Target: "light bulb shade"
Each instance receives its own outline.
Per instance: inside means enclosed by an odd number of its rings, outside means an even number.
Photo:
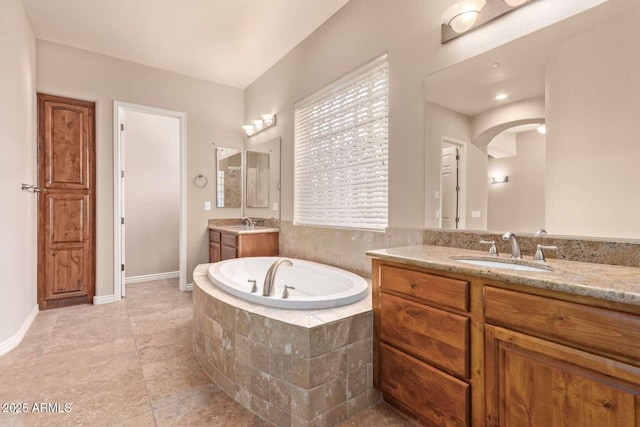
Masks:
[[[443,15],[443,23],[449,26],[455,33],[464,33],[473,27],[483,7],[485,6],[486,0],[463,0],[448,8]]]
[[[529,0],[504,0],[506,4],[512,7],[520,6]]]
[[[274,121],[274,115],[272,114],[262,114],[261,117],[263,122],[266,127],[273,125]]]
[[[544,124],[541,124],[536,128],[539,133],[543,135],[546,135],[546,124],[542,123]]]
[[[256,120],[252,122],[252,124],[255,130],[258,132],[263,129],[264,124],[262,120]]]
[[[255,130],[253,125],[243,125],[242,128],[247,136],[250,136],[254,134]]]

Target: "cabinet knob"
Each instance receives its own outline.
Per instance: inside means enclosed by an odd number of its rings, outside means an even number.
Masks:
[[[413,283],[410,285],[411,289],[415,289],[417,288],[417,284]]]

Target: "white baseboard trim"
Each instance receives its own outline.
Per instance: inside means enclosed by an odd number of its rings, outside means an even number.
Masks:
[[[18,346],[24,337],[31,325],[33,321],[36,317],[39,311],[37,303],[25,320],[20,328],[15,334],[5,341],[0,343],[0,356],[4,355],[14,348]]]
[[[112,294],[113,295],[94,296],[93,300],[93,304],[96,305],[107,304],[112,303],[117,301],[116,297]]]
[[[169,272],[154,274],[135,276],[125,278],[125,284],[137,283],[142,282],[156,280],[169,279],[174,278],[178,278],[180,273],[178,270],[173,272]]]
[[[194,287],[193,283],[187,283],[185,286],[184,292],[185,291],[193,291],[193,285]]]

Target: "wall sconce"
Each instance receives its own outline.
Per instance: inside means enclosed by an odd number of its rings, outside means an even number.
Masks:
[[[493,176],[491,179],[491,184],[506,183],[508,182],[508,176]]]
[[[276,114],[261,114],[261,119],[252,121],[252,123],[247,125],[243,125],[242,128],[248,138],[276,124]]]
[[[542,123],[544,124],[541,124],[536,128],[537,132],[543,135],[546,135],[546,124]]]
[[[442,16],[441,35],[441,43],[443,44],[471,31],[493,20],[534,0],[461,0],[448,8]]]

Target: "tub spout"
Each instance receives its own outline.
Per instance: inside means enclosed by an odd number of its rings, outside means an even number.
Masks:
[[[265,277],[263,289],[263,296],[273,296],[275,289],[274,282],[277,271],[281,264],[285,264],[290,267],[293,265],[289,259],[285,258],[280,258],[273,263],[268,270]]]

